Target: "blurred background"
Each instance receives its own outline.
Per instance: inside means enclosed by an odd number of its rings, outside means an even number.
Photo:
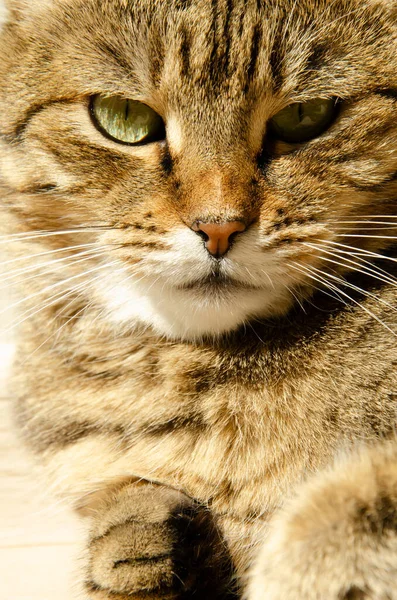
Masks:
[[[81,547],[82,534],[81,527],[74,515],[47,492],[35,477],[29,455],[24,449],[12,420],[12,398],[7,384],[14,348],[12,333],[8,330],[14,322],[8,307],[12,304],[9,291],[3,290],[0,282],[0,600],[74,600],[81,597],[75,583],[82,554]]]

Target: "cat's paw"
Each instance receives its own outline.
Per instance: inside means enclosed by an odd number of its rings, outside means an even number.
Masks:
[[[89,543],[89,566],[85,587],[91,600],[172,600],[190,598],[193,593],[196,600],[229,598],[227,589],[231,576],[231,565],[210,513],[178,490],[158,485],[136,483],[123,486],[103,500],[97,508]]]
[[[397,600],[397,447],[394,442],[366,451],[329,472],[321,475],[303,487],[300,493],[274,520],[268,538],[251,574],[245,600]]]

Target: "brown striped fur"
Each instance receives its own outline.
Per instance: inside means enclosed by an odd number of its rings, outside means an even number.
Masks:
[[[397,453],[395,439],[397,385],[395,252],[397,179],[397,9],[394,0],[7,0],[8,20],[0,35],[0,229],[5,237],[11,261],[3,268],[18,277],[17,356],[14,372],[17,419],[25,438],[60,494],[70,499],[90,523],[84,595],[93,600],[231,599],[262,600],[397,600]],[[90,96],[100,93],[121,95],[148,103],[167,123],[167,141],[136,147],[122,146],[102,136],[89,117]],[[339,114],[326,132],[304,144],[275,143],[266,133],[267,120],[288,104],[323,97],[340,98]],[[247,226],[223,261],[211,262],[191,223],[204,220],[242,220]],[[61,234],[35,237],[37,231]]]

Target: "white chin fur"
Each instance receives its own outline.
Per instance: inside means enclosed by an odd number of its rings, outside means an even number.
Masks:
[[[235,329],[253,317],[261,317],[278,314],[285,311],[291,303],[291,296],[285,292],[283,297],[273,289],[248,290],[240,289],[210,294],[198,293],[194,290],[182,290],[168,285],[163,281],[150,282],[150,279],[134,282],[129,279],[127,283],[115,282],[114,276],[106,289],[102,288],[100,292],[113,322],[127,326],[138,324],[150,326],[159,334],[172,339],[196,340],[205,337],[215,337]]]
[[[286,313],[292,302],[292,297],[285,283],[285,271],[278,265],[278,261],[258,250],[256,232],[248,232],[230,252],[221,267],[221,275],[227,279],[241,282],[239,287],[212,288],[194,287],[194,283],[211,275],[213,265],[203,244],[196,234],[185,228],[174,233],[167,239],[169,249],[152,253],[141,262],[139,273],[133,275],[128,267],[123,265],[110,269],[105,278],[107,283],[94,291],[101,305],[105,307],[112,322],[131,328],[137,325],[147,325],[160,334],[172,339],[196,340],[205,337],[215,337],[235,329],[254,317],[266,317]],[[193,287],[188,289],[180,289],[189,284]]]

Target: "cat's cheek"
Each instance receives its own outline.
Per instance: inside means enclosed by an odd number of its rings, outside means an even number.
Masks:
[[[48,154],[44,153],[37,153],[33,156],[29,148],[11,147],[4,145],[0,143],[0,176],[6,185],[14,191],[21,192],[25,192],[30,189],[34,189],[37,185],[37,181],[56,183],[58,190],[66,191],[71,187],[78,184],[78,180],[59,165],[55,159]]]

